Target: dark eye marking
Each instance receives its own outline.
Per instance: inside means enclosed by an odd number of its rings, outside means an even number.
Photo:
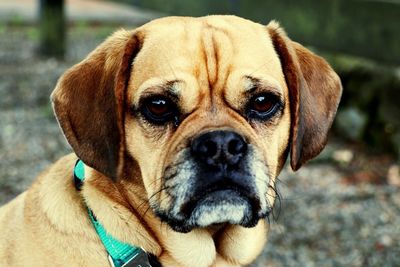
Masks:
[[[258,120],[265,121],[273,117],[276,113],[282,109],[283,104],[279,97],[275,94],[271,93],[259,93],[250,98],[249,102],[247,103],[246,110],[246,114],[249,119],[254,119]]]
[[[158,125],[163,125],[173,121],[175,124],[179,114],[179,110],[177,106],[173,100],[166,96],[162,95],[153,95],[144,98],[140,103],[140,111],[144,118],[151,123]]]

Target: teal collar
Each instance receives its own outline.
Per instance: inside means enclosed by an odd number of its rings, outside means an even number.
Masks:
[[[92,210],[87,206],[89,217],[93,225],[109,256],[108,256],[110,263],[112,267],[136,267],[140,266],[145,267],[152,267],[161,266],[153,255],[147,253],[142,249],[120,241],[116,239],[108,233],[103,226],[97,219]],[[79,191],[82,186],[85,179],[84,164],[80,159],[76,163],[74,170],[74,178],[75,186]]]

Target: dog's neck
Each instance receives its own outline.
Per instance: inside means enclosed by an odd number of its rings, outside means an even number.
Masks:
[[[244,228],[236,226],[217,226],[195,229],[188,233],[179,233],[172,230],[169,226],[162,222],[154,215],[144,194],[145,188],[140,179],[113,181],[90,167],[85,166],[86,179],[81,191],[83,198],[107,231],[114,237],[123,242],[140,246],[146,251],[155,255],[165,266],[215,266],[219,266],[224,262],[229,266],[239,266],[238,263],[243,264],[243,259],[251,258],[258,254],[260,248],[244,253],[240,251],[235,252],[238,242],[242,244],[250,242],[249,238],[265,239],[266,235],[260,235],[259,229],[265,229],[265,222],[261,221],[255,228]],[[236,245],[228,245],[231,243]]]
[[[129,263],[129,265],[148,266],[160,266],[160,265],[153,255],[147,253],[138,247],[132,245],[127,243],[122,242],[111,235],[108,232],[103,226],[101,222],[97,218],[90,207],[87,207],[89,217],[99,237],[108,253],[108,256],[111,266],[124,266]],[[79,191],[81,190],[85,180],[85,165],[82,160],[77,160],[74,169],[74,180],[75,188]]]
[[[85,182],[81,189],[81,193],[88,207],[93,211],[97,218],[103,225],[107,232],[117,239],[123,242],[133,244],[139,244],[145,250],[157,256],[162,252],[158,241],[154,238],[150,228],[144,223],[147,221],[144,217],[140,215],[139,211],[133,208],[137,202],[141,203],[140,199],[133,199],[134,203],[130,202],[133,200],[127,198],[125,192],[119,182],[114,182],[100,173],[85,165]]]

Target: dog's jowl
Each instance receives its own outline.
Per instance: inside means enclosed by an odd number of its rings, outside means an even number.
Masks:
[[[131,31],[119,30],[100,45],[81,62],[67,70],[59,80],[51,97],[58,122],[74,153],[64,157],[41,174],[28,190],[0,209],[0,265],[13,266],[145,266],[239,266],[251,263],[262,250],[267,238],[267,218],[273,209],[276,196],[275,181],[289,155],[291,167],[295,170],[320,153],[327,141],[327,134],[334,118],[341,94],[341,82],[327,62],[299,44],[290,40],[275,21],[265,26],[235,16],[210,16],[201,18],[173,17],[158,19]]]

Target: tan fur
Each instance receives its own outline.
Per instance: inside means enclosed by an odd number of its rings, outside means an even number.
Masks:
[[[165,192],[157,193],[163,185],[162,177],[165,167],[177,160],[178,155],[194,136],[212,129],[233,129],[254,146],[261,160],[267,167],[270,187],[266,195],[267,201],[272,207],[275,198],[274,185],[290,148],[294,170],[319,153],[326,141],[326,134],[332,122],[341,93],[340,81],[326,62],[299,45],[290,41],[277,23],[273,22],[266,27],[243,19],[231,16],[211,16],[200,18],[165,18],[153,21],[133,31],[117,31],[83,61],[66,72],[60,80],[52,96],[57,117],[63,130],[75,153],[61,159],[42,174],[28,190],[0,209],[0,266],[109,266],[105,250],[89,220],[85,204],[89,206],[108,232],[122,241],[138,246],[155,255],[164,266],[200,267],[215,266],[240,266],[251,263],[261,251],[266,241],[268,223],[261,219],[255,227],[247,228],[235,225],[213,226],[195,229],[187,233],[175,232],[155,215],[149,205],[156,203],[164,208],[171,204],[171,196]],[[131,110],[145,93],[161,93],[166,81],[174,84],[174,89],[181,94],[181,108],[186,115],[175,130],[171,125],[161,131],[140,121]],[[282,96],[285,106],[280,117],[273,119],[265,125],[250,123],[238,112],[247,101],[246,92],[253,84],[247,76],[257,77],[263,91],[275,91]],[[85,162],[86,180],[80,193],[75,189],[71,175],[78,155]]]

